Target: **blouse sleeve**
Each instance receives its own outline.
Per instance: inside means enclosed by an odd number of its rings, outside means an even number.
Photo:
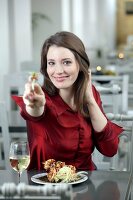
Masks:
[[[95,144],[97,148],[103,155],[108,156],[112,156],[116,154],[118,147],[119,139],[119,135],[123,132],[123,128],[111,121],[107,118],[103,110],[102,105],[101,99],[99,94],[97,90],[96,90],[94,86],[93,87],[93,93],[96,100],[101,110],[107,119],[107,123],[103,130],[100,132],[96,132],[98,131],[93,130]]]
[[[23,101],[23,100],[22,96],[20,96],[12,95],[12,98],[16,103],[19,107],[20,109],[20,113],[22,117],[26,120],[34,121],[38,121],[42,119],[44,115],[44,112],[41,116],[37,117],[33,117],[27,113],[25,105]]]

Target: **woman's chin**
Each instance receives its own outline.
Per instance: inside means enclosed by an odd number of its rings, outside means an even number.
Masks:
[[[66,89],[71,87],[72,85],[71,84],[67,84],[64,82],[57,82],[59,83],[55,82],[57,83],[53,83],[56,88],[59,89]]]

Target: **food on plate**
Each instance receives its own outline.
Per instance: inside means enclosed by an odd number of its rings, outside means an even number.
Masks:
[[[61,182],[66,183],[76,181],[80,179],[80,174],[79,176],[76,172],[76,170],[75,166],[71,165],[66,165],[65,162],[59,161],[55,161],[54,159],[50,159],[48,160],[43,163],[44,165],[44,169],[45,169],[47,173],[47,177],[49,182]]]

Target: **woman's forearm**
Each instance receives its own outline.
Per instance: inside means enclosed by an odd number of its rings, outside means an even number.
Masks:
[[[90,117],[92,124],[93,127],[95,131],[99,132],[103,130],[103,129],[106,125],[107,124],[107,120],[106,118],[100,109],[98,105],[95,100],[94,98],[92,101],[91,101],[87,104],[88,106]]]

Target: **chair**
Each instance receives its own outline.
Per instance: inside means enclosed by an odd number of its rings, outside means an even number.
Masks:
[[[93,158],[99,170],[109,170],[130,171],[131,173],[133,166],[133,160],[132,156],[133,148],[133,116],[118,114],[109,113],[107,114],[106,114],[108,118],[109,119],[122,126],[124,130],[120,137],[119,145],[117,154],[111,158],[106,157],[101,154],[97,151],[94,151]]]
[[[27,82],[29,74],[30,73],[26,72],[21,73],[15,72],[16,73],[9,74],[5,74],[4,77],[4,85],[6,89],[4,93],[4,98],[6,101],[7,110],[17,110],[17,107],[13,100],[12,101],[11,95],[22,95],[24,90],[25,83]]]
[[[128,98],[129,110],[133,109],[133,59],[132,61],[132,65],[130,66],[128,66],[128,65],[122,68],[120,72],[119,70],[119,74],[120,76],[124,74],[125,74],[129,76],[129,82],[128,86],[129,84],[128,93]]]
[[[108,112],[117,113],[127,113],[128,109],[128,85],[129,79],[128,75],[116,76],[94,75],[92,77],[92,81],[96,88],[100,93],[103,105],[103,108],[106,113]]]
[[[133,115],[129,115],[117,114],[108,113],[107,116],[109,119],[113,121],[119,125],[123,126],[124,131],[120,136],[120,141],[117,155],[112,158],[111,160],[111,164],[110,168],[117,170],[119,170],[132,171],[133,165],[133,160],[132,156],[133,148]]]
[[[9,153],[10,141],[8,122],[6,107],[4,102],[0,102],[0,125],[1,129],[0,138],[0,168],[4,168],[8,169],[10,165],[9,164]],[[3,154],[4,152],[4,156]]]
[[[20,114],[20,111],[19,110],[15,110],[13,111],[8,111],[8,115],[9,129],[10,136],[11,140],[27,140],[27,131],[26,122],[22,117]]]
[[[25,121],[22,118],[19,113],[19,111],[10,111],[12,112],[7,111],[6,107],[6,103],[4,102],[0,102],[0,168],[2,168],[6,169],[10,168],[9,159],[9,154],[10,142],[13,140],[18,140],[22,139],[27,140],[27,136],[26,125]],[[21,128],[21,133],[20,131]]]
[[[128,58],[130,59],[125,59],[125,62],[127,62],[122,65],[114,65],[115,71],[119,76],[128,75],[129,79],[128,88],[128,103],[129,109],[132,108],[133,108],[133,58]]]

